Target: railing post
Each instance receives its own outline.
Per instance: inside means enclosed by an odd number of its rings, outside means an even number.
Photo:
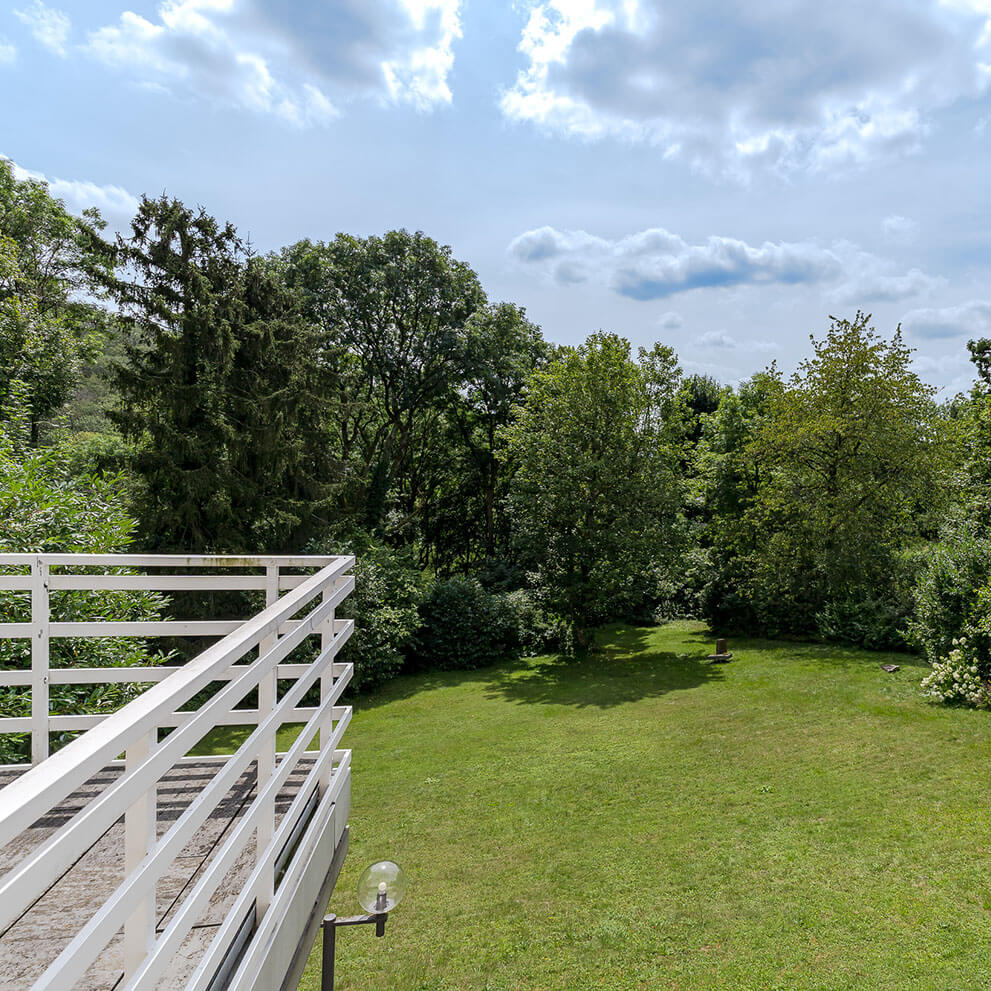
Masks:
[[[35,766],[49,756],[49,677],[50,659],[49,654],[50,634],[49,585],[50,567],[42,557],[38,555],[32,564],[31,618],[32,632],[31,655],[32,684],[31,697],[31,762]]]
[[[157,781],[125,812],[125,874],[129,875],[135,871],[156,843],[157,801]],[[124,928],[124,965],[126,977],[130,977],[138,968],[154,945],[156,921],[156,902],[153,888],[151,894],[146,896],[127,919]],[[157,743],[157,727],[133,743],[126,751],[126,771],[130,772],[147,758]]]
[[[277,669],[260,679],[258,689],[259,722],[275,709],[277,701]],[[274,774],[276,764],[277,738],[274,734],[269,743],[263,744],[257,758],[257,786],[260,792],[264,782]],[[257,854],[259,858],[271,840],[275,827],[275,804],[273,799],[267,803],[268,807],[261,816],[256,834]],[[269,871],[261,883],[256,902],[256,912],[259,919],[266,911],[274,894],[274,871]],[[279,596],[279,565],[270,563],[266,565],[266,581],[265,585],[266,607],[275,603]],[[259,657],[276,645],[277,636],[271,636],[260,642]]]
[[[336,609],[332,611],[320,629],[320,647],[322,651],[331,645],[334,636],[335,618]],[[320,681],[320,697],[322,703],[331,692],[335,682],[333,668],[336,658],[334,658],[321,676]],[[320,751],[322,752],[333,735],[333,720],[331,712],[320,727],[319,735],[320,741]],[[323,794],[329,786],[333,769],[333,759],[331,759],[323,770],[319,783],[320,794]],[[336,591],[339,579],[335,579],[329,588],[325,589],[322,596],[323,601],[329,599]]]

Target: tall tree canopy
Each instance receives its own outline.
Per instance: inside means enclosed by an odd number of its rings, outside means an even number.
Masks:
[[[11,162],[0,158],[0,409],[16,400],[26,416],[33,443],[38,442],[41,424],[65,403],[76,385],[80,361],[97,350],[110,315],[101,305],[113,268],[113,250],[101,237],[104,224],[95,210],[86,211],[80,218],[69,213],[61,201],[51,196],[45,183],[31,179],[17,180]]]
[[[280,257],[288,283],[300,289],[307,315],[320,329],[319,355],[335,375],[337,432],[340,454],[350,488],[346,494],[348,508],[360,511],[361,523],[396,540],[422,540],[422,511],[438,486],[437,472],[443,468],[438,449],[448,411],[465,378],[468,319],[487,302],[475,273],[446,248],[423,234],[397,230],[380,237],[356,238],[342,233],[329,243],[300,242],[283,251]]]
[[[126,337],[125,360],[118,372],[121,406],[113,417],[125,435],[141,443],[135,467],[143,482],[139,508],[145,540],[153,549],[184,548],[224,551],[286,550],[298,546],[318,525],[334,479],[334,468],[319,406],[323,365],[314,359],[317,343],[313,329],[273,267],[250,255],[232,227],[165,197],[141,202],[130,236],[120,247],[125,273],[116,285]]]
[[[897,555],[912,542],[935,532],[946,454],[945,436],[931,389],[911,369],[911,354],[897,330],[890,340],[877,335],[867,315],[858,313],[854,320],[834,319],[824,339],[812,339],[813,355],[801,363],[791,379],[784,383],[772,368],[764,383],[760,415],[750,421],[754,429],[741,434],[746,446],[731,454],[732,474],[723,473],[720,511],[731,516],[722,523],[722,533],[731,537],[731,551],[742,555],[743,592],[767,629],[800,633],[816,632],[824,608],[882,592],[894,579]],[[738,492],[727,492],[726,483],[735,480]],[[721,418],[725,428],[732,424],[728,412]]]
[[[539,593],[547,607],[567,620],[579,648],[588,645],[593,627],[642,599],[658,564],[674,548],[680,497],[671,425],[678,374],[673,351],[659,347],[633,361],[628,342],[614,334],[593,334],[579,349],[565,349],[548,367],[532,376],[528,400],[506,432],[508,457],[517,463],[511,506],[518,541],[524,549]]]

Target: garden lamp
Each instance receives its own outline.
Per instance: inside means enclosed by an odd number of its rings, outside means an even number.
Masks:
[[[388,913],[399,904],[406,892],[407,882],[405,873],[396,863],[387,860],[374,863],[364,870],[357,883],[357,895],[359,903],[367,914],[339,918],[332,914],[325,917],[322,924],[323,936],[321,991],[333,991],[337,927],[370,924],[375,924],[377,937],[384,936]]]

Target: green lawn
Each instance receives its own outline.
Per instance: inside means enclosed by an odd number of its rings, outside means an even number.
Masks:
[[[770,641],[732,641],[733,662],[711,667],[704,659],[713,643],[698,624],[680,623],[657,629],[610,628],[602,637],[603,650],[579,662],[542,657],[485,671],[402,678],[359,705],[346,739],[353,752],[351,851],[331,906],[340,915],[359,911],[353,891],[359,872],[372,860],[390,857],[404,865],[412,886],[381,941],[367,928],[341,930],[338,941],[338,991],[474,989],[971,989],[991,987],[991,791],[988,784],[990,714],[933,707],[918,696],[923,669],[916,658]],[[301,987],[319,987],[319,942]],[[878,666],[892,659],[902,668],[890,676]]]

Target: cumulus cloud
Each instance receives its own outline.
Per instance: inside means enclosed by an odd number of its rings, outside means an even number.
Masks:
[[[931,277],[917,269],[899,274],[892,262],[864,251],[849,242],[837,242],[827,248],[813,241],[748,243],[735,238],[713,235],[695,245],[662,228],[652,228],[616,239],[601,238],[584,231],[561,230],[547,225],[521,234],[508,245],[509,254],[523,264],[535,266],[560,285],[603,281],[616,293],[640,301],[663,299],[685,291],[755,285],[823,285],[831,297],[840,302],[862,303],[897,300],[923,294],[945,284],[945,280]]]
[[[736,339],[732,337],[724,331],[707,331],[701,335],[696,340],[696,344],[704,348],[708,348],[724,350],[735,350],[738,346]]]
[[[949,396],[969,390],[975,379],[974,369],[965,350],[962,349],[936,356],[932,355],[917,354],[913,355],[912,367],[923,380],[945,383],[939,391],[942,395]]]
[[[684,322],[683,318],[680,313],[673,311],[667,311],[659,317],[657,323],[662,329],[669,330],[675,330],[679,329],[683,326]]]
[[[991,300],[971,300],[955,306],[939,308],[922,308],[912,310],[905,314],[901,322],[904,329],[915,337],[928,339],[971,338],[991,336]]]
[[[21,181],[28,179],[46,183],[51,194],[64,202],[70,212],[77,214],[88,208],[96,207],[112,229],[123,231],[137,210],[138,202],[136,197],[118,185],[100,185],[88,180],[69,180],[58,178],[51,178],[40,172],[27,169],[0,153],[0,159],[11,162],[15,178]]]
[[[0,65],[7,65],[12,64],[16,61],[17,53],[16,47],[0,35]]]
[[[695,345],[703,349],[721,351],[732,351],[739,350],[766,353],[778,350],[778,345],[773,342],[761,340],[754,340],[740,341],[723,330],[706,331],[694,340]]]
[[[273,114],[297,126],[322,125],[340,114],[340,103],[363,96],[425,109],[452,100],[447,79],[453,64],[453,44],[461,35],[460,0],[342,0],[336,3],[304,4],[289,0],[163,0],[153,21],[127,10],[116,23],[91,32],[86,50],[102,63],[130,71],[140,82],[189,93],[217,104]]]
[[[65,12],[48,7],[40,0],[35,0],[30,6],[24,9],[14,11],[15,16],[27,26],[36,40],[55,54],[64,57],[67,53],[67,44],[71,26],[71,19]]]
[[[895,302],[918,296],[925,296],[946,285],[948,281],[944,277],[931,276],[916,268],[900,274],[891,261],[861,250],[851,244],[843,242],[835,246],[835,250],[844,258],[846,272],[852,273],[830,293],[831,298],[840,303],[860,306],[878,302]]]
[[[991,11],[984,0],[877,0],[869,5],[857,0],[740,3],[735,0],[530,0],[519,49],[528,62],[501,100],[502,111],[512,119],[531,122],[553,131],[589,139],[611,136],[655,143],[665,155],[683,157],[704,169],[745,173],[750,165],[765,164],[779,168],[824,168],[867,160],[880,153],[913,149],[924,138],[930,113],[963,97],[981,95],[991,84]]]
[[[889,215],[882,220],[881,225],[882,233],[886,240],[899,244],[908,244],[914,242],[917,238],[919,230],[919,224],[912,219],[899,215]]]

